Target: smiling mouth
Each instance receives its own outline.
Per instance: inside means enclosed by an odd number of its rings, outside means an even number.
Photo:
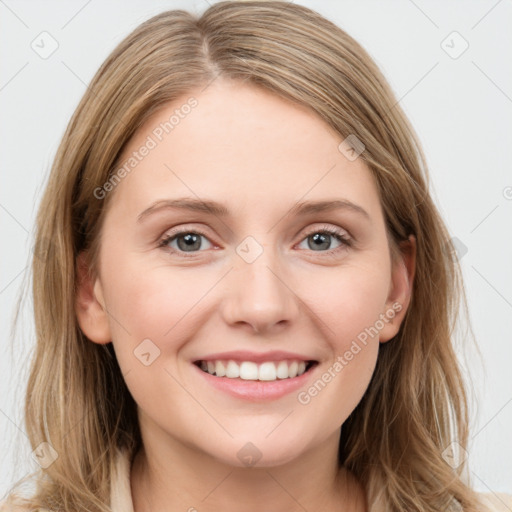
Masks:
[[[260,363],[249,361],[219,360],[211,361],[200,360],[193,363],[203,371],[215,377],[231,379],[259,381],[266,381],[268,382],[280,380],[291,379],[302,375],[318,364],[318,361],[309,361],[289,359],[278,361],[271,361]]]

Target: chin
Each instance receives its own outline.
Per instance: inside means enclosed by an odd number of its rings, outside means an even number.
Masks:
[[[250,468],[262,468],[275,467],[287,464],[297,458],[304,447],[304,443],[297,442],[284,444],[282,440],[286,439],[290,441],[289,437],[276,435],[275,439],[271,440],[254,436],[251,441],[251,436],[244,436],[244,440],[230,440],[230,447],[226,447],[220,452],[215,449],[215,453],[210,451],[211,456],[227,465],[241,468],[245,467]]]

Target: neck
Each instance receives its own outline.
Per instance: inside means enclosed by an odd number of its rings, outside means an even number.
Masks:
[[[187,446],[166,435],[165,440],[154,437],[144,441],[143,447],[135,456],[131,471],[131,483],[134,512],[165,512],[179,510],[194,512],[239,511],[242,503],[244,512],[280,512],[284,510],[291,512],[318,511],[336,511],[365,512],[364,490],[355,477],[344,468],[338,466],[337,457],[340,431],[337,431],[333,436],[317,446],[284,464],[265,467],[237,467],[226,464],[193,447]]]

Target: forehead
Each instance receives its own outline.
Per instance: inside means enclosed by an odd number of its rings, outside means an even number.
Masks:
[[[197,198],[214,197],[223,202],[232,202],[239,211],[250,205],[259,205],[264,212],[295,201],[343,197],[359,203],[371,214],[378,215],[380,208],[375,182],[361,157],[351,162],[338,148],[343,139],[314,112],[252,85],[218,79],[203,91],[198,89],[182,96],[159,110],[133,136],[120,158],[119,167],[124,165],[129,171],[117,186],[116,195],[130,207],[142,208],[150,202],[169,197],[193,196]]]

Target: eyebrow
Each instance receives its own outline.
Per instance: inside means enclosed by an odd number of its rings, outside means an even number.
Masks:
[[[156,202],[139,214],[137,221],[140,222],[149,216],[162,210],[175,209],[192,211],[205,213],[220,217],[224,217],[229,216],[229,211],[225,205],[211,200],[202,200],[191,198],[181,198],[177,199],[170,199],[160,200]],[[298,203],[289,210],[289,214],[302,216],[314,213],[331,211],[340,209],[357,213],[369,220],[370,216],[364,208],[346,199],[333,199],[335,200],[310,201]]]

